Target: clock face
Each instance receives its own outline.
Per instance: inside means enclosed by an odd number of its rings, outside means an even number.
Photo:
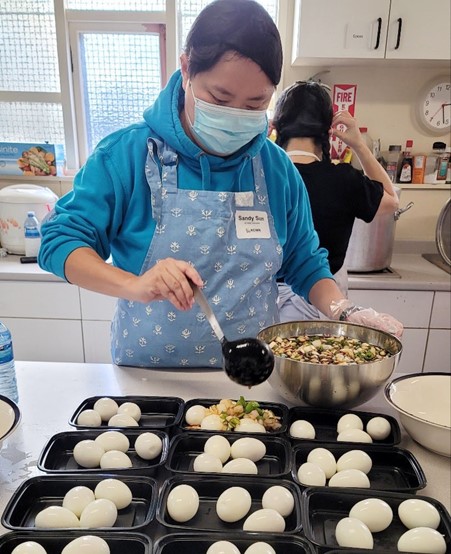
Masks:
[[[451,84],[449,79],[443,78],[437,80],[426,88],[421,96],[419,104],[419,115],[422,126],[428,131],[437,134],[443,134],[447,132],[451,129]]]

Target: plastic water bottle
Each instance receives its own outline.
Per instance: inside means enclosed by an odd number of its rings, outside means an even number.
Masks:
[[[24,223],[25,245],[25,255],[28,257],[37,257],[39,252],[41,241],[40,225],[34,211],[29,211],[26,219]]]
[[[18,401],[18,391],[17,386],[13,353],[12,338],[9,329],[0,321],[0,394],[9,398],[17,403]]]

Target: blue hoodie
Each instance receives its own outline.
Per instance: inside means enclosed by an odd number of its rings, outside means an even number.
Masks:
[[[314,230],[307,192],[298,172],[283,150],[266,138],[266,133],[261,134],[235,154],[226,158],[206,154],[185,134],[179,115],[184,98],[181,74],[177,70],[152,106],[144,112],[144,120],[113,133],[101,141],[75,178],[73,190],[59,200],[52,215],[42,226],[42,241],[39,256],[39,265],[44,269],[65,279],[65,262],[70,253],[81,247],[92,247],[105,261],[111,254],[114,265],[134,274],[139,274],[154,233],[155,222],[152,218],[150,190],[145,175],[148,137],[157,137],[166,142],[179,154],[178,173],[178,186],[186,189],[228,191],[253,191],[252,158],[260,152],[265,173],[270,205],[279,241],[283,248],[283,264],[279,274],[297,293],[307,298],[311,287],[321,278],[332,278],[327,259],[327,251],[320,248],[317,235]]]

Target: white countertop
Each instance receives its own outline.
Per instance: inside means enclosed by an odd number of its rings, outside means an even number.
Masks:
[[[2,444],[0,452],[0,513],[19,484],[30,477],[40,474],[37,463],[40,452],[49,439],[57,433],[72,430],[67,421],[82,401],[91,396],[102,395],[128,395],[177,396],[187,400],[194,398],[217,398],[224,397],[237,398],[242,394],[255,400],[287,403],[280,398],[267,382],[253,388],[251,392],[229,380],[221,370],[170,370],[162,371],[120,367],[108,364],[91,364],[35,362],[15,362],[19,389],[19,404],[22,414],[22,421],[15,433]],[[450,490],[450,459],[432,453],[415,443],[402,429],[402,440],[399,446],[412,452],[423,469],[428,485],[417,493],[438,499],[450,512],[451,507]],[[380,392],[374,399],[355,409],[389,414],[396,416]],[[0,534],[6,530],[0,526]]]

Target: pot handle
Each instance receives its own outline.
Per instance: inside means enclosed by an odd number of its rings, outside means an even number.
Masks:
[[[394,220],[397,221],[403,213],[409,210],[414,204],[414,202],[410,202],[403,208],[401,208],[395,211],[394,216]]]

